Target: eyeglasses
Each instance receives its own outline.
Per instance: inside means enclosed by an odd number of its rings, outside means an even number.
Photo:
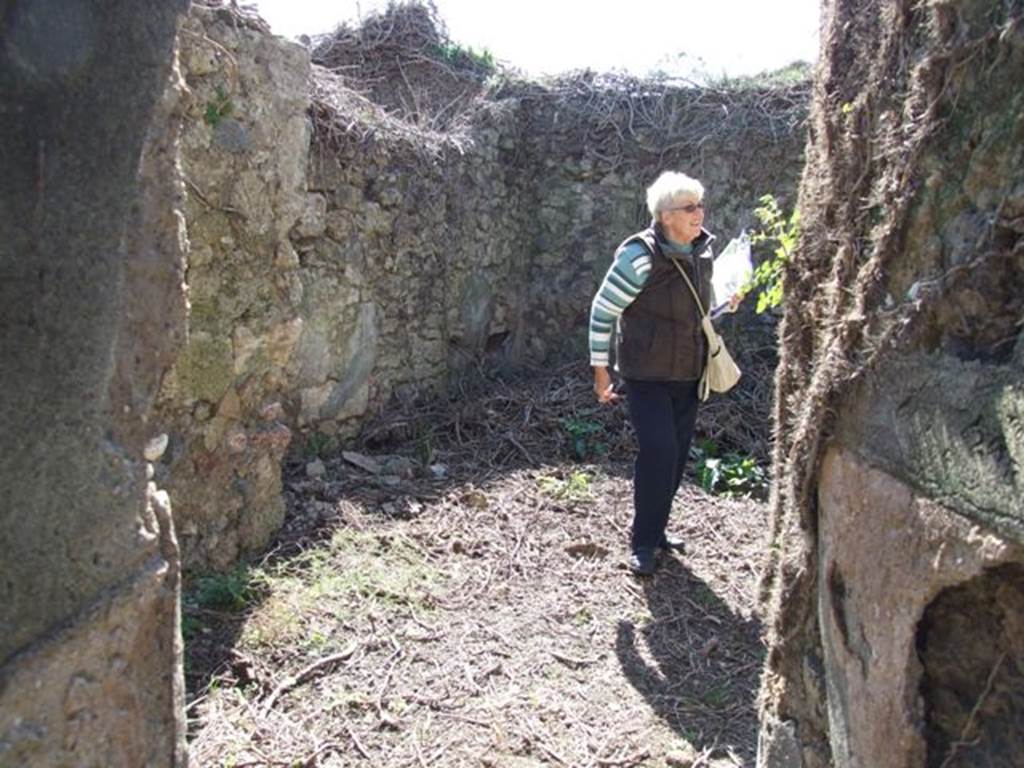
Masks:
[[[706,205],[702,202],[695,203],[690,203],[680,206],[668,208],[665,210],[672,211],[681,210],[691,214],[698,210],[704,210]]]

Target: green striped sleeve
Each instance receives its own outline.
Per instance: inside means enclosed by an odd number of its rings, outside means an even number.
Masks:
[[[626,245],[618,251],[592,302],[589,327],[589,350],[591,366],[608,366],[612,335],[617,319],[639,294],[650,272],[651,258],[644,244],[635,242]]]

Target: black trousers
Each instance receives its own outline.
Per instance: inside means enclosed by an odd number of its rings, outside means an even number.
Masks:
[[[645,381],[626,379],[625,384],[629,412],[638,443],[638,451],[634,467],[634,517],[631,543],[634,552],[653,552],[664,536],[674,496],[680,484],[694,431],[699,400],[697,381]]]

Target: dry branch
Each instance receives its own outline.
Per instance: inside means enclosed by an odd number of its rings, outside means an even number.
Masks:
[[[322,658],[305,667],[295,675],[286,678],[278,684],[264,702],[262,712],[264,716],[270,712],[278,698],[285,693],[308,679],[313,673],[324,669],[336,663],[349,659],[360,647],[360,643],[353,643],[352,645],[340,652]]]

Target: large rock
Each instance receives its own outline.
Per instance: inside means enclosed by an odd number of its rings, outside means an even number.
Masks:
[[[182,192],[178,164],[180,78],[174,65],[177,28],[184,1],[94,4],[8,3],[0,38],[0,137],[5,150],[0,183],[0,428],[5,440],[0,463],[0,764],[16,766],[167,766],[184,764],[183,687],[178,619],[179,561],[167,496],[147,481],[146,446],[155,435],[149,416],[160,375],[173,359],[184,332]]]
[[[164,542],[129,578],[77,615],[71,622],[34,643],[7,664],[0,679],[0,764],[15,766],[105,766],[128,768],[141,765],[185,766],[184,688],[182,679],[178,584],[180,580],[178,558],[166,494],[151,489],[146,534]]]
[[[967,583],[999,566],[1022,562],[1023,548],[933,502],[886,473],[870,467],[853,454],[836,447],[827,453],[820,476],[819,494],[818,607],[828,693],[830,734],[835,765],[898,768],[927,764],[926,721],[942,700],[944,679],[935,680],[929,690],[923,684],[925,613],[946,589]],[[962,633],[957,642],[966,660],[971,645],[970,634],[986,632],[981,624],[951,628]],[[1015,626],[1024,620],[1024,604],[1016,604],[998,618]],[[1008,674],[1018,661],[1021,649],[1009,644]],[[1020,757],[1020,752],[1001,756],[1007,767]],[[1010,731],[1020,725],[1011,719],[1005,722]],[[1000,704],[989,702],[997,713]],[[949,628],[950,616],[941,620]],[[994,662],[999,648],[992,648]],[[1006,688],[1013,690],[1012,676]],[[1015,700],[1011,693],[1004,704]]]

